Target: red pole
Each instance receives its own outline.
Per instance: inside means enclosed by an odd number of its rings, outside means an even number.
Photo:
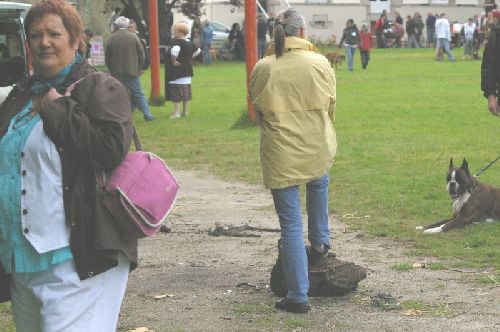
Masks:
[[[254,67],[257,62],[257,39],[256,30],[257,26],[256,21],[256,0],[245,0],[245,36],[246,58],[247,84],[247,93],[248,115],[249,120],[253,122],[255,120],[255,116],[252,103],[249,96],[251,75],[252,71]]]
[[[149,29],[150,39],[151,81],[151,97],[150,99],[153,104],[159,104],[160,88],[160,66],[159,43],[158,13],[158,4],[157,0],[149,0]]]

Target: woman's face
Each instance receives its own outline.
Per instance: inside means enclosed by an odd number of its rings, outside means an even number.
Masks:
[[[183,32],[176,28],[174,28],[173,35],[174,38],[177,39],[181,39],[185,37],[185,36],[184,32]]]
[[[29,33],[29,44],[32,55],[35,71],[43,77],[49,79],[54,77],[66,66],[71,63],[78,47],[78,41],[75,41],[75,45],[71,45],[69,35],[63,24],[62,20],[58,15],[52,14],[47,14],[39,20],[32,23]]]

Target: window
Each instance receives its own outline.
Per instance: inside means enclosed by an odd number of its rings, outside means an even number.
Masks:
[[[312,16],[312,21],[308,24],[312,27],[316,29],[326,29],[332,27],[333,23],[333,22],[328,20],[328,14],[317,14]]]

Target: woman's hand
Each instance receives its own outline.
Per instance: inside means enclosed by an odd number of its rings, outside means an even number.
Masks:
[[[52,88],[44,95],[38,95],[33,98],[33,107],[36,109],[40,108],[48,102],[55,100],[63,96],[57,92],[56,89]]]

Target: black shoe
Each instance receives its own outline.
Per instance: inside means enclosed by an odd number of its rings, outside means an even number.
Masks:
[[[298,303],[288,302],[286,298],[283,299],[275,303],[275,308],[281,310],[294,313],[305,313],[309,312],[310,308],[308,301],[307,301],[303,303]]]

